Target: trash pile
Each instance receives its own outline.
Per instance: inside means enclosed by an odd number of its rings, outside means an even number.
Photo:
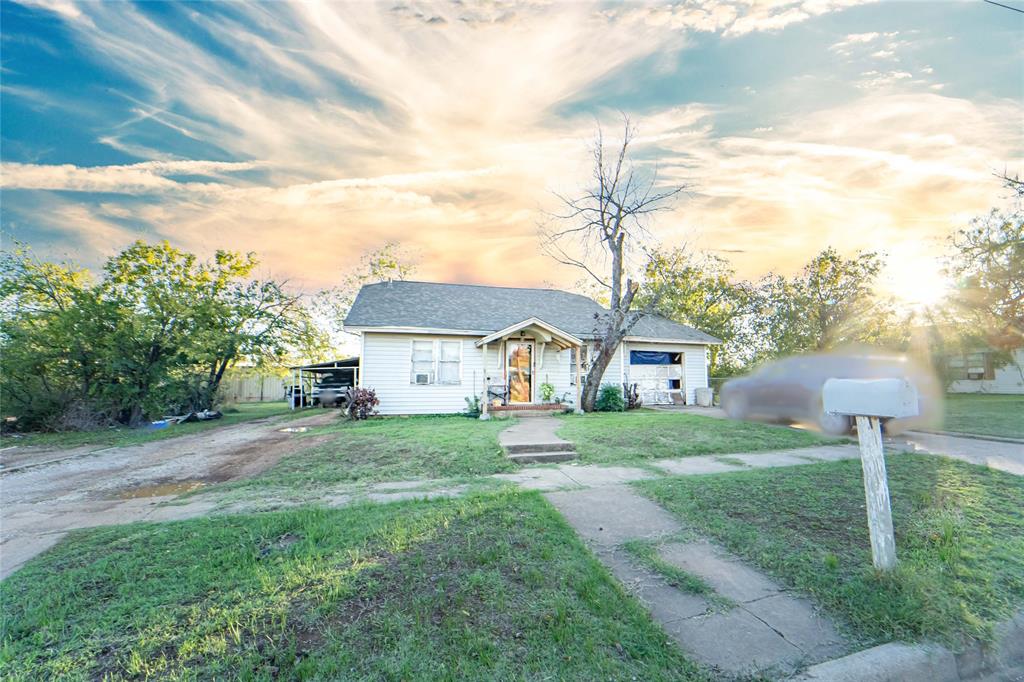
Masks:
[[[183,415],[167,416],[160,420],[153,421],[149,426],[150,429],[162,429],[176,424],[200,421],[219,419],[223,416],[221,412],[216,410],[204,410],[187,413]]]

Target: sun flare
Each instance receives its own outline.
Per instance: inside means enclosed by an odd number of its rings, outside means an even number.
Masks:
[[[892,294],[907,307],[919,309],[937,306],[947,297],[950,289],[950,283],[942,268],[942,264],[938,259],[926,257],[909,257],[907,258],[894,258],[889,266],[887,282]]]

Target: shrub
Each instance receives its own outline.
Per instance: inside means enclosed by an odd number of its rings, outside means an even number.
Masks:
[[[479,396],[475,395],[471,397],[464,397],[467,406],[463,413],[464,414],[469,417],[479,417],[481,413],[481,401]]]
[[[600,390],[595,406],[595,410],[605,412],[624,411],[625,404],[621,388],[614,385],[603,385]]]
[[[376,406],[380,403],[373,389],[355,388],[349,389],[346,411],[348,418],[354,420],[364,420],[377,414]]]
[[[544,402],[551,402],[555,392],[555,388],[554,385],[548,382],[544,382],[539,386],[541,397]]]

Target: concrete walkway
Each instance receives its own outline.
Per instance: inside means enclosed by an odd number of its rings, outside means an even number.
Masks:
[[[853,445],[836,445],[767,452],[701,456],[656,460],[652,460],[643,467],[587,465],[572,463],[543,468],[533,467],[506,474],[497,474],[492,477],[514,483],[525,489],[548,491],[571,488],[606,486],[652,478],[662,475],[699,475],[741,471],[753,468],[793,466],[819,462],[859,458],[859,449]]]
[[[1018,475],[1024,475],[1024,444],[965,437],[911,431],[900,436],[887,440],[887,444],[902,445],[916,452],[921,452],[941,454],[964,461]]]
[[[659,549],[662,560],[701,578],[734,607],[723,607],[720,603],[675,589],[656,573],[632,560],[620,546],[631,539],[660,540],[683,532],[675,518],[652,501],[640,496],[627,486],[610,486],[549,493],[545,495],[615,576],[647,605],[653,617],[693,659],[729,677],[754,674],[789,675],[802,666],[836,658],[850,649],[830,621],[823,617],[809,601],[789,594],[776,583],[723,550],[705,542],[666,542]]]
[[[551,416],[520,417],[516,423],[500,432],[498,436],[499,443],[505,451],[509,458],[521,464],[558,462],[571,460],[577,457],[574,444],[556,435],[557,430],[562,426],[563,422]]]

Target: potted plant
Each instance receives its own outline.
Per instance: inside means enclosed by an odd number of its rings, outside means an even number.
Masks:
[[[548,382],[544,382],[539,387],[541,398],[544,403],[550,403],[555,393],[555,389],[554,385]]]

